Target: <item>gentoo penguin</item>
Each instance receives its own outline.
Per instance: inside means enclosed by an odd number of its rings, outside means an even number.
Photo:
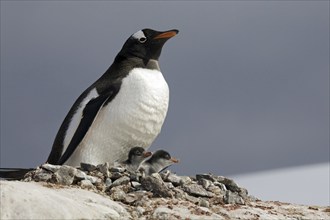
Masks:
[[[52,150],[46,162],[53,164],[64,164],[74,166],[79,166],[81,162],[95,164],[100,164],[106,162],[112,163],[116,161],[123,161],[132,147],[137,146],[148,148],[160,132],[167,112],[169,100],[169,88],[159,68],[158,60],[163,46],[166,41],[177,34],[178,30],[172,30],[161,32],[149,29],[143,29],[130,36],[107,71],[81,95],[73,105],[61,126],[55,139]]]
[[[100,164],[106,162],[112,163],[116,161],[123,161],[132,147],[139,146],[147,149],[155,139],[160,132],[167,112],[169,100],[169,88],[160,70],[158,62],[163,46],[166,41],[178,33],[175,29],[161,32],[150,29],[144,29],[136,32],[127,39],[122,48],[115,58],[113,63],[102,76],[83,92],[74,103],[64,120],[55,138],[51,152],[47,160],[49,164],[79,166],[81,162],[93,164]],[[6,171],[1,171],[0,176]]]
[[[134,147],[129,151],[128,158],[128,159],[121,163],[126,167],[126,169],[130,171],[134,171],[138,170],[139,167],[142,162],[148,157],[152,155],[152,153],[147,151],[145,151],[145,149],[141,147]]]
[[[159,150],[154,153],[153,153],[151,157],[142,163],[139,170],[145,174],[146,175],[151,175],[152,173],[156,173],[160,172],[168,167],[173,164],[178,162],[180,161],[175,158],[170,156],[170,155],[167,151],[161,150]]]

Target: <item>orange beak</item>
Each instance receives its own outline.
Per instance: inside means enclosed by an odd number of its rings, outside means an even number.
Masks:
[[[179,160],[173,157],[170,159],[170,160],[175,163],[179,163]]]
[[[144,158],[148,157],[152,155],[152,152],[144,152],[143,155]]]
[[[154,37],[153,40],[158,39],[170,38],[176,35],[178,32],[177,30],[170,30],[172,31],[167,31],[160,34]]]

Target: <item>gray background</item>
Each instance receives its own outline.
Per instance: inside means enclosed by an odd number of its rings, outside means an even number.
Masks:
[[[323,1],[264,1],[158,2],[131,2],[81,1],[77,2],[47,1],[1,1],[1,167],[34,167],[44,162],[49,154],[56,133],[67,112],[80,93],[104,73],[127,38],[137,30],[147,27],[159,30],[178,28],[180,33],[165,45],[160,61],[162,72],[170,87],[170,107],[162,132],[150,149],[154,150],[161,148],[168,150],[172,155],[181,159],[181,163],[171,167],[173,171],[187,175],[202,172],[211,172],[222,175],[231,175],[270,169],[329,161],[329,1]]]

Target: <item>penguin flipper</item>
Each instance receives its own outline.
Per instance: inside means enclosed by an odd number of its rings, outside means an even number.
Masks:
[[[93,122],[97,116],[97,114],[106,102],[113,98],[117,92],[113,91],[115,90],[111,90],[107,93],[99,96],[95,98],[90,100],[86,105],[84,109],[82,114],[82,118],[64,154],[60,157],[57,164],[60,165],[64,164],[67,160],[73,153],[85,136]]]

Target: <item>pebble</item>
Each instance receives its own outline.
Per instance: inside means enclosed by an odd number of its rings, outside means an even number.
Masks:
[[[110,178],[106,178],[105,183],[105,187],[107,188],[111,187],[112,183],[112,180]]]
[[[195,204],[198,204],[200,200],[199,198],[186,194],[184,196],[185,199]]]
[[[41,170],[43,171],[36,173],[35,177],[34,175],[34,180],[38,182],[40,181],[41,182],[46,182],[50,180],[52,178],[53,174],[46,171]]]
[[[213,185],[212,181],[202,178],[201,177],[198,181],[199,184],[203,186],[204,189],[206,189],[211,186],[211,183]]]
[[[130,193],[126,194],[126,195],[123,201],[123,202],[127,204],[131,204],[138,200],[138,196],[133,193]]]
[[[212,174],[196,174],[196,178],[197,180],[204,179],[209,180],[213,182],[216,180]]]
[[[75,177],[79,182],[79,180],[83,180],[86,179],[87,174],[84,172],[78,169],[77,170],[77,171],[75,175]]]
[[[144,214],[145,210],[143,207],[139,206],[135,208],[137,209],[136,210],[140,218],[143,214]]]
[[[98,177],[87,175],[86,175],[85,179],[88,180],[93,184],[100,183],[102,180]]]
[[[109,168],[110,166],[108,162],[103,164],[97,165],[98,170],[106,177],[109,177],[110,175]]]
[[[165,177],[165,181],[171,182],[174,186],[179,186],[182,180],[183,179],[175,174],[170,173],[170,174],[165,176],[164,179]]]
[[[122,173],[126,171],[126,168],[122,167],[111,167],[110,170],[112,172],[117,172]]]
[[[134,188],[140,188],[141,187],[141,183],[140,183],[136,181],[132,181],[131,184]]]
[[[191,183],[193,184],[184,185],[183,184],[182,189],[189,194],[193,196],[197,196],[198,198],[198,196],[207,197],[212,197],[209,192],[205,190],[202,186],[195,183]]]
[[[118,201],[124,201],[125,197],[126,197],[126,193],[119,187],[113,187],[110,191],[110,196],[113,200]]]
[[[239,204],[244,205],[245,203],[242,197],[239,196],[238,193],[234,192],[228,190],[227,192],[226,190],[226,193],[224,197],[224,202],[227,204]]]
[[[84,163],[80,163],[80,166],[82,170],[91,172],[92,171],[96,170],[97,168],[98,167],[92,164]]]
[[[211,185],[206,189],[209,191],[217,195],[223,194],[226,192],[222,190],[217,186],[213,184]]]
[[[74,177],[77,171],[77,169],[76,168],[64,165],[65,166],[61,166],[54,174],[55,178],[55,182],[65,185],[71,185],[73,183]]]
[[[124,176],[123,173],[117,172],[112,172],[110,176],[111,179],[114,180],[118,179]]]
[[[214,185],[219,187],[221,191],[226,191],[227,190],[226,186],[222,183],[216,182],[213,183]]]
[[[175,188],[173,184],[170,182],[164,182],[165,186],[169,189],[174,189]]]
[[[142,186],[145,190],[153,192],[154,196],[159,197],[171,197],[173,196],[169,189],[166,187],[163,181],[160,177],[159,175],[154,175],[150,176],[147,176],[141,179],[141,184]]]
[[[248,193],[247,189],[243,188],[240,188],[240,192],[238,194],[245,200],[249,199],[248,198]]]
[[[209,205],[209,202],[205,199],[201,198],[199,201],[198,205],[203,207],[207,207],[208,209]]]
[[[112,185],[112,187],[116,187],[116,186],[128,184],[130,182],[130,178],[126,176],[123,176],[113,182]]]
[[[61,167],[60,165],[54,165],[47,163],[43,164],[40,166],[44,169],[45,169],[54,173],[54,172],[58,171]]]
[[[159,174],[155,173],[150,176],[144,176],[138,171],[129,171],[122,167],[118,164],[111,167],[109,163],[100,164],[96,166],[91,164],[83,163],[79,169],[65,165],[61,166],[57,165],[45,164],[35,170],[28,173],[23,181],[36,181],[58,183],[65,185],[80,185],[81,188],[97,190],[106,193],[114,200],[137,207],[141,210],[136,212],[136,218],[143,218],[143,213],[150,212],[151,207],[150,198],[160,198],[159,202],[164,198],[171,198],[177,201],[196,204],[203,208],[208,208],[220,204],[244,204],[248,201],[255,201],[257,198],[250,196],[247,190],[238,186],[233,180],[222,176],[218,176],[211,174],[197,174],[193,177],[187,176],[182,176],[172,173],[168,170]],[[170,207],[176,204],[169,204]],[[143,208],[148,207],[148,209]]]
[[[222,176],[218,176],[216,179],[216,181],[225,185],[228,190],[235,192],[240,192],[240,188],[233,180]]]
[[[80,181],[80,186],[83,188],[89,189],[94,187],[94,186],[90,180],[85,179],[85,180]]]
[[[181,187],[182,185],[186,185],[192,183],[192,179],[190,177],[186,176],[182,176],[180,182]]]

